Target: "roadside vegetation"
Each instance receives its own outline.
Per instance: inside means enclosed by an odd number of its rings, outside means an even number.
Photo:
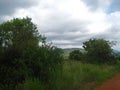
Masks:
[[[69,61],[65,61],[63,70],[62,85],[62,89],[60,90],[67,90],[69,87],[69,90],[94,90],[95,87],[99,85],[105,81],[109,79],[120,71],[119,67],[120,67],[119,61],[118,64],[110,65],[105,64],[101,65],[86,63],[82,63],[79,61],[71,61],[67,60]]]
[[[83,43],[84,53],[79,50],[70,51],[69,56],[64,54],[66,54],[63,50],[56,47],[46,42],[46,37],[42,36],[38,31],[36,26],[33,22],[32,24],[31,18],[26,17],[21,19],[17,18],[14,19],[0,24],[0,90],[69,90],[92,90],[106,80],[110,78],[114,75],[120,71],[120,55],[117,54],[117,55],[113,53],[112,47],[113,43],[103,39],[91,39]]]
[[[32,23],[31,18],[26,17],[26,18],[21,19],[17,18],[14,19],[0,24],[0,90],[16,90],[16,86],[20,85],[18,84],[23,84],[25,87],[26,90],[26,84],[30,86],[27,90],[29,90],[30,87],[35,85],[36,84],[40,83],[44,90],[53,90],[53,88],[55,88],[56,80],[57,72],[61,71],[62,69],[62,60],[63,60],[62,56],[61,52],[62,53],[61,49],[58,48],[46,42],[46,38],[39,33],[35,24]],[[33,90],[37,90],[36,89],[38,85],[36,85]]]

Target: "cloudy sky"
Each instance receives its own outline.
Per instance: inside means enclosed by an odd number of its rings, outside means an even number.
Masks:
[[[112,47],[115,49],[119,49],[120,51],[120,0],[0,0],[0,23],[7,20],[17,17],[21,18],[26,16],[31,17],[33,22],[37,25],[40,32],[42,34],[46,36],[48,42],[53,42],[54,45],[62,48],[66,48],[81,47],[83,42],[91,38],[104,38],[104,39],[117,42],[116,46]]]

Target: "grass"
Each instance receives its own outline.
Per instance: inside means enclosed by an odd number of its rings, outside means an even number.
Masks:
[[[84,64],[79,61],[73,61],[67,60],[66,62],[65,60],[63,67],[62,76],[58,75],[58,79],[57,77],[56,80],[52,80],[56,82],[56,84],[51,84],[53,88],[52,90],[94,90],[95,87],[99,85],[103,82],[110,78],[114,75],[119,72],[120,64],[120,63],[119,63],[115,65],[102,65],[88,64]],[[17,89],[18,90],[46,90],[39,80],[35,79],[36,80],[28,80],[23,84],[18,86]]]
[[[44,90],[44,88],[40,81],[37,79],[30,79],[26,80],[24,84],[19,84],[16,88],[16,90]]]
[[[110,78],[118,72],[118,69],[117,71],[116,66],[112,65],[98,65],[88,64],[84,64],[78,61],[66,61],[64,64],[63,72],[62,83],[62,89],[60,90],[68,90],[69,87],[69,90],[93,90],[94,88],[95,87],[100,84],[106,80]]]

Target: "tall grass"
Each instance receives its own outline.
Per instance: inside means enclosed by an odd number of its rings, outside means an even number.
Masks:
[[[44,85],[42,85],[42,83],[37,79],[27,79],[24,84],[19,84],[16,88],[16,90],[44,90]]]
[[[118,70],[116,70],[116,67],[111,65],[112,66],[108,65],[98,65],[88,64],[84,64],[78,61],[66,61],[64,64],[63,74],[62,81],[63,79],[62,83],[63,81],[62,85],[62,89],[60,90],[69,90],[67,89],[72,90],[91,90],[96,86],[100,84],[104,81],[108,79],[118,72]]]
[[[56,74],[56,79],[51,80],[50,84],[52,88],[48,90],[94,90],[95,87],[99,85],[103,82],[110,78],[114,75],[120,71],[119,69],[120,65],[120,62],[119,62],[115,65],[102,65],[88,64],[84,64],[79,61],[65,61],[63,66],[63,70],[62,73],[58,71],[57,76]],[[18,86],[17,89],[18,90],[47,90],[45,85],[42,84],[39,80],[35,79],[33,80],[29,79],[23,84]]]

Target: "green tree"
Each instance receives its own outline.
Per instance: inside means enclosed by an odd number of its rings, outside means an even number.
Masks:
[[[23,82],[27,79],[25,78],[36,78],[38,79],[45,84],[50,87],[50,85],[55,79],[57,73],[56,72],[60,70],[62,66],[62,54],[61,50],[56,47],[52,46],[51,44],[47,44],[46,39],[47,38],[41,35],[40,35],[35,24],[32,23],[30,18],[26,17],[21,19],[17,18],[11,20],[0,24],[0,90],[1,88],[5,90],[7,89],[10,90],[14,90],[16,85],[20,83],[25,83]],[[43,43],[40,45],[38,44]],[[51,88],[46,88],[49,89]]]
[[[83,43],[83,48],[87,51],[87,55],[86,58],[87,56],[87,61],[91,62],[92,63],[102,63],[109,62],[112,58],[112,50],[111,45],[112,45],[109,41],[102,39],[90,39],[90,40]]]
[[[16,18],[14,19],[0,24],[0,85],[4,87],[8,88],[9,86],[14,87],[19,83],[21,83],[25,80],[26,74],[25,70],[26,64],[25,66],[24,60],[21,59],[22,56],[24,51],[28,48],[34,47],[38,47],[38,45],[41,38],[42,41],[42,37],[43,36],[39,35],[37,28],[35,27],[37,26],[32,23],[30,18],[27,17],[22,19]]]
[[[79,50],[75,50],[71,52],[70,51],[69,58],[69,59],[76,60],[81,60],[82,58],[82,52],[79,51]]]

